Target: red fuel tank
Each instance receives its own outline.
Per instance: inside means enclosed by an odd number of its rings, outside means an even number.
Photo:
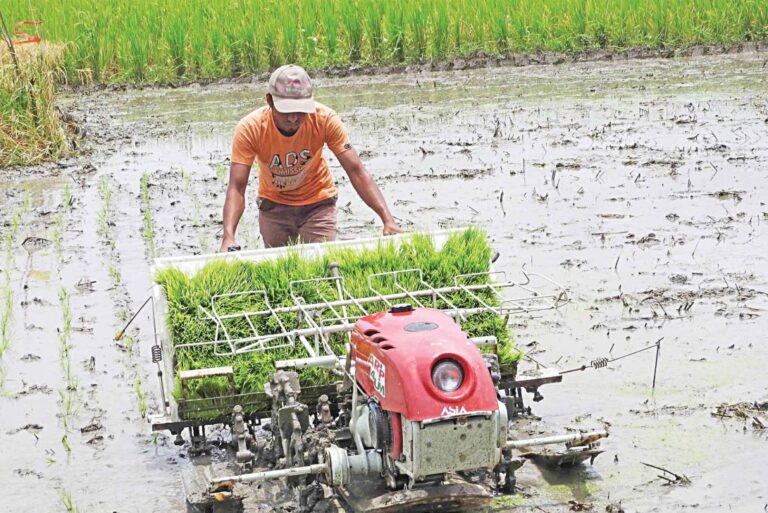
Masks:
[[[419,421],[457,414],[497,410],[498,406],[495,387],[480,351],[452,318],[439,310],[422,308],[395,308],[391,310],[367,316],[358,320],[352,333],[352,354],[356,367],[355,372],[357,381],[368,395],[378,398],[384,410],[399,413],[409,420]],[[436,365],[446,360],[457,363],[463,371],[463,380],[455,391],[444,392],[433,383],[432,372]]]

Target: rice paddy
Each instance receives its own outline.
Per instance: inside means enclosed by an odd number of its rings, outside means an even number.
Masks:
[[[105,2],[97,0],[75,0],[63,3],[55,0],[15,2],[4,8],[10,23],[31,19],[46,20],[39,30],[44,40],[68,45],[63,64],[69,83],[112,82],[173,82],[241,76],[271,70],[287,62],[297,62],[309,68],[366,64],[394,64],[461,57],[481,51],[493,55],[544,50],[563,52],[636,47],[677,48],[700,44],[727,44],[768,38],[768,8],[763,0],[555,0],[542,3],[536,0],[478,0],[390,0],[255,0],[184,2],[142,0]]]
[[[208,264],[191,278],[174,268],[160,271],[154,279],[164,287],[168,302],[167,324],[174,345],[214,340],[214,324],[199,315],[198,305],[209,306],[213,295],[264,289],[272,306],[292,306],[290,281],[328,276],[329,263],[337,262],[347,290],[355,297],[371,296],[368,277],[372,274],[407,269],[421,269],[426,282],[436,287],[453,285],[455,275],[488,271],[491,252],[484,231],[469,229],[465,232],[452,235],[441,249],[436,249],[431,237],[416,234],[398,248],[391,242],[384,242],[374,249],[361,250],[336,248],[323,258],[315,260],[301,259],[295,252],[276,260],[256,263],[215,261]],[[236,386],[241,393],[261,391],[275,360],[306,356],[300,348],[283,348],[268,352],[254,352],[233,356],[217,356],[212,345],[191,347],[175,347],[175,365],[178,370],[184,370],[231,365],[234,369]],[[513,347],[505,318],[489,313],[481,313],[467,318],[462,324],[463,329],[472,336],[496,336],[499,341],[498,351],[502,362],[512,364],[520,355]],[[258,294],[246,294],[218,300],[217,307],[222,314],[251,311],[265,307],[263,297]],[[338,292],[330,282],[322,282],[316,287],[314,283],[294,284],[292,292],[309,303],[338,297]],[[193,396],[208,397],[219,395],[225,384],[221,379],[195,381],[189,385]],[[326,383],[330,378],[326,370],[308,369],[301,372],[301,378],[305,384]],[[275,317],[251,317],[260,333],[274,333],[280,325]],[[251,333],[248,324],[241,319],[225,324],[231,337],[245,336]],[[373,278],[370,283],[383,294],[397,291],[397,286],[391,278]],[[415,273],[400,277],[400,284],[412,290],[423,288]],[[462,293],[454,293],[447,298],[456,306],[463,307],[476,303]],[[336,353],[343,354],[346,338],[339,336],[330,342]],[[296,314],[280,315],[280,322],[287,326],[295,326],[298,321]],[[382,302],[370,307],[369,312],[386,310],[388,306]],[[356,316],[364,313],[355,307],[350,307],[347,315]],[[482,283],[487,277],[481,276],[474,280]],[[439,299],[438,306],[446,306]]]
[[[110,290],[116,304],[115,316],[120,324],[124,324],[130,316],[129,303],[117,299],[129,296],[119,267],[120,257],[117,248],[117,239],[113,229],[116,225],[111,181],[106,177],[102,177],[98,184],[98,191],[102,204],[98,214],[98,233],[101,243],[108,247],[109,251],[104,256],[104,263],[111,282]],[[146,417],[147,407],[147,400],[142,387],[141,371],[134,357],[134,352],[136,339],[131,334],[125,333],[121,337],[118,347],[128,355],[124,363],[127,381],[132,379],[138,412],[141,418]],[[140,184],[145,223],[149,218],[149,225],[151,229],[151,219],[146,215],[149,211],[148,174],[144,174]]]

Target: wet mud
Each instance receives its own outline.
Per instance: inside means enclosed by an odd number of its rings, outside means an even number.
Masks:
[[[498,498],[495,511],[762,511],[768,500],[764,479],[766,377],[768,170],[768,78],[765,52],[729,55],[436,72],[416,69],[404,74],[318,79],[318,99],[339,112],[403,228],[421,230],[477,224],[487,228],[501,257],[495,267],[515,277],[522,265],[568,285],[575,300],[564,309],[513,320],[517,341],[535,361],[567,370],[601,357],[615,357],[662,341],[655,387],[653,391],[654,350],[596,369],[566,375],[563,383],[541,388],[545,400],[530,405],[543,420],[520,435],[609,426],[611,434],[594,464],[558,472],[527,463],[518,473],[519,496]],[[178,472],[190,462],[167,435],[153,436],[141,415],[154,409],[158,392],[150,355],[152,320],[146,313],[118,344],[112,336],[149,294],[151,257],[210,252],[218,248],[231,134],[238,119],[263,102],[264,84],[225,84],[213,86],[88,93],[65,100],[88,134],[93,154],[33,169],[0,174],[2,244],[0,291],[11,290],[10,308],[0,307],[11,343],[2,356],[2,395],[0,399],[0,482],[7,511],[66,511],[69,503],[81,511],[185,511]],[[379,223],[354,193],[334,158],[330,157],[339,186],[339,237],[376,235]],[[256,181],[252,175],[248,207],[237,236],[245,248],[260,247],[255,206]],[[663,468],[691,482],[669,482],[670,474],[644,464]]]

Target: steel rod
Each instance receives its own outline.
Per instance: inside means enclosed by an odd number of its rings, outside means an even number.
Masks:
[[[435,292],[443,294],[459,292],[465,292],[469,290],[488,290],[496,288],[507,288],[519,286],[517,283],[511,282],[502,284],[487,284],[443,287],[430,290],[421,290],[408,293],[395,293],[378,296],[372,296],[363,298],[340,300],[320,303],[314,308],[310,305],[280,307],[269,309],[235,314],[219,315],[219,319],[240,318],[245,313],[252,315],[282,314],[289,313],[297,313],[303,310],[331,307],[355,306],[356,302],[362,304],[391,300],[406,299],[411,295],[418,297],[431,295]],[[517,302],[546,299],[559,298],[561,294],[533,294],[527,297],[513,299]],[[482,311],[488,311],[485,307]],[[563,303],[567,302],[566,298]]]
[[[281,333],[266,335],[259,337],[248,337],[233,340],[232,343],[244,344],[254,342],[250,346],[242,347],[230,353],[217,353],[220,354],[236,354],[254,351],[254,346],[258,346],[262,343],[285,338],[315,335],[320,331],[324,334],[328,334],[341,333],[350,331],[354,328],[353,324],[346,323],[341,325],[325,326],[317,328],[306,328],[288,331]],[[473,315],[479,313],[488,312],[486,308],[480,307],[476,308],[442,311],[447,315],[454,317],[459,317],[462,315]],[[196,347],[210,345],[223,344],[226,342],[213,340],[215,341],[195,342],[183,344],[176,344],[174,348]],[[269,349],[288,346],[292,346],[292,343],[283,343],[264,349]],[[537,311],[551,308],[536,308],[528,311]]]
[[[276,470],[267,471],[231,476],[216,478],[211,480],[211,485],[216,485],[235,482],[246,483],[255,482],[294,476],[298,476],[314,474],[320,474],[325,472],[328,467],[324,464],[313,464],[313,465]]]
[[[657,360],[658,358],[658,345],[661,340],[661,338],[657,343],[623,355],[619,356],[615,358],[605,360],[606,365],[634,355],[657,347]],[[559,372],[561,375],[579,371],[583,371],[588,368],[592,368],[595,366],[591,364],[587,365],[586,364],[579,367],[574,368]],[[655,377],[655,370],[654,372],[654,379]],[[654,381],[655,384],[655,378]]]
[[[506,448],[513,449],[524,447],[533,446],[550,445],[564,443],[568,443],[585,441],[593,439],[595,440],[608,437],[609,433],[605,430],[591,432],[552,436],[508,441],[506,443]]]

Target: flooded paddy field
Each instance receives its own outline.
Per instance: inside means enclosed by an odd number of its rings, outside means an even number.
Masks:
[[[592,507],[596,511],[762,511],[768,502],[766,451],[768,412],[752,411],[747,417],[711,415],[720,404],[768,402],[766,315],[768,304],[768,57],[764,52],[670,60],[644,60],[318,80],[318,99],[338,111],[402,227],[414,231],[476,224],[487,228],[500,255],[495,268],[515,277],[522,265],[568,285],[575,300],[560,312],[515,319],[517,342],[534,360],[566,370],[597,358],[622,355],[662,340],[656,387],[652,390],[654,351],[647,351],[599,369],[565,375],[563,383],[541,388],[544,401],[530,404],[543,420],[531,434],[558,432],[568,427],[608,427],[611,434],[593,465],[555,473],[528,463],[519,471],[520,496],[500,498],[495,510],[560,512]],[[152,257],[211,252],[218,249],[231,134],[238,119],[263,103],[264,83],[92,93],[67,100],[96,146],[93,155],[27,171],[1,174],[3,254],[0,264],[0,318],[8,345],[2,356],[3,386],[0,401],[0,486],[7,511],[131,512],[185,512],[178,474],[189,461],[168,435],[153,435],[142,417],[156,406],[157,388],[150,353],[152,321],[145,313],[119,344],[112,336],[149,295]],[[355,195],[338,164],[331,158],[339,185],[339,237],[344,238],[377,235],[375,217]],[[246,248],[259,248],[254,182],[237,240]],[[691,484],[669,483],[643,462],[665,468],[689,479]]]

